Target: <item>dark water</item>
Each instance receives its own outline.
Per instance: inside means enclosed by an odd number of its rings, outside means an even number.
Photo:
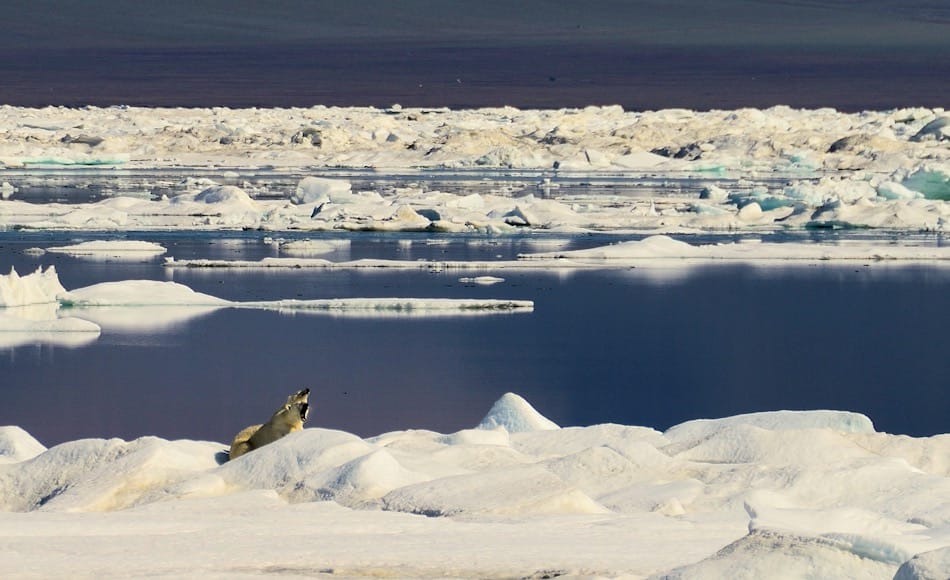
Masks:
[[[104,329],[98,340],[81,348],[31,344],[0,350],[0,424],[19,424],[48,445],[75,438],[144,435],[226,441],[244,425],[265,420],[289,393],[306,385],[314,389],[312,423],[368,436],[395,429],[426,428],[446,433],[475,425],[500,395],[509,390],[523,395],[548,417],[564,426],[613,422],[664,428],[685,420],[764,410],[829,408],[867,413],[880,431],[918,435],[946,433],[950,365],[942,339],[946,333],[945,298],[950,287],[950,269],[872,265],[775,267],[715,266],[669,271],[642,269],[573,272],[495,271],[507,281],[490,287],[472,286],[458,280],[479,272],[426,272],[166,270],[158,263],[106,263],[49,255],[36,258],[19,253],[24,247],[52,245],[85,238],[66,234],[2,234],[1,263],[27,273],[39,264],[55,264],[67,289],[102,281],[140,278],[173,279],[200,291],[235,300],[364,296],[517,298],[535,300],[533,313],[449,318],[355,318],[222,309],[161,329]],[[333,259],[367,257],[488,259],[538,248],[537,237],[436,239],[436,237],[357,235]],[[136,235],[161,242],[178,258],[204,256],[254,259],[275,252],[258,234]],[[577,237],[564,243],[579,246],[603,241]]]
[[[630,42],[574,42],[566,39],[530,45],[366,42],[360,43],[277,43],[221,48],[45,48],[38,43],[27,49],[0,50],[0,103],[25,106],[65,105],[74,106],[95,105],[273,107],[326,105],[331,106],[391,106],[471,108],[493,106],[548,108],[620,105],[629,110],[649,110],[678,107],[706,110],[783,105],[806,108],[833,107],[846,111],[889,109],[910,106],[945,106],[950,50],[945,45],[917,47],[812,48],[806,43],[792,47],[645,46]]]

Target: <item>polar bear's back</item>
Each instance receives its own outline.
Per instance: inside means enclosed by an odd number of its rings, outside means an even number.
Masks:
[[[246,453],[252,449],[249,442],[250,438],[264,425],[261,424],[249,426],[239,432],[234,438],[231,445],[229,453],[229,459],[234,459]]]

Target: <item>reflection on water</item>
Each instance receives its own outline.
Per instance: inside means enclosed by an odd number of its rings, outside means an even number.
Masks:
[[[482,317],[399,318],[346,318],[239,309],[157,313],[95,310],[104,332],[93,342],[68,348],[47,342],[8,343],[0,349],[0,424],[20,424],[47,445],[75,438],[153,435],[226,441],[243,425],[265,420],[292,388],[313,388],[313,424],[369,436],[396,429],[426,428],[449,432],[475,425],[497,397],[510,390],[521,394],[562,426],[612,422],[664,428],[684,420],[764,410],[829,408],[867,413],[879,430],[918,435],[945,433],[950,365],[940,341],[946,330],[945,299],[950,283],[948,269],[857,264],[759,268],[718,264],[686,270],[632,269],[606,272],[504,271],[502,284],[478,285],[459,280],[492,272],[290,270],[286,271],[174,270],[174,279],[199,291],[232,300],[318,299],[347,297],[490,298],[534,300],[533,313]],[[65,256],[31,256],[20,252],[24,247],[63,244],[69,233],[45,236],[1,237],[0,266],[27,272],[54,262],[67,289],[110,280],[171,278],[160,262],[86,262]],[[524,252],[537,238],[484,238],[432,244],[423,236],[348,236],[350,257],[484,259]],[[274,245],[250,233],[194,236],[159,235],[172,256],[254,259],[275,253]],[[585,237],[544,242],[574,247],[592,242]]]

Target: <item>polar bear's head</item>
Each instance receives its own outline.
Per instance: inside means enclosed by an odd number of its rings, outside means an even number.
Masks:
[[[309,404],[308,400],[310,391],[308,387],[289,396],[284,406],[277,413],[284,415],[293,423],[299,422],[304,424],[307,420],[309,412]]]

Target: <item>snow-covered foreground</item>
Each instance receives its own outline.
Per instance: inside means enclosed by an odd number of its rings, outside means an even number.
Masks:
[[[855,227],[944,232],[950,219],[950,116],[942,109],[914,109],[846,114],[829,109],[799,111],[780,106],[766,110],[625,112],[617,106],[542,111],[505,108],[460,111],[392,108],[231,109],[65,108],[27,109],[0,106],[0,168],[12,171],[0,182],[0,227],[91,230],[155,229],[372,230],[376,231],[507,232],[531,229],[558,231],[717,231]],[[150,199],[150,191],[89,203],[30,203],[17,197],[18,184],[33,171],[93,165],[164,171],[221,168],[243,187],[194,179],[175,195]],[[633,182],[642,175],[661,176],[698,185],[687,195],[662,194],[651,200],[609,195],[591,196],[567,186],[564,176],[594,180],[599,174]],[[474,181],[514,168],[538,182],[533,194],[513,196],[505,183],[488,192],[461,194],[427,186],[427,170],[466,172]],[[355,190],[347,179],[318,177],[323,170],[367,169],[420,177],[396,188]],[[291,191],[259,189],[241,180],[242,172],[278,169],[301,176]]]
[[[950,435],[918,439],[876,432],[865,416],[837,411],[776,412],[688,422],[664,431],[612,424],[560,428],[510,392],[497,402],[477,427],[447,434],[410,429],[362,439],[346,432],[309,427],[231,462],[224,462],[225,443],[144,438],[132,441],[92,439],[69,442],[47,449],[18,427],[0,427],[0,574],[4,577],[256,577],[261,576],[536,577],[559,575],[696,578],[947,578],[950,567]],[[270,409],[262,400],[262,421]]]

